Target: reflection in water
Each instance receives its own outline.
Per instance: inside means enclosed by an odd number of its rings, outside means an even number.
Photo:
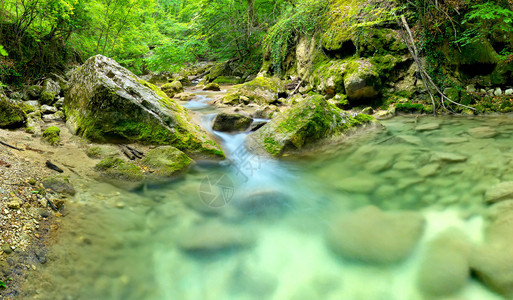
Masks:
[[[48,261],[27,284],[25,297],[36,296],[42,299],[291,299],[405,300],[438,299],[443,297],[423,297],[421,293],[440,292],[443,286],[430,286],[436,279],[424,262],[431,253],[436,263],[438,246],[443,254],[454,250],[455,259],[437,261],[450,265],[461,258],[466,263],[466,251],[437,241],[445,238],[469,246],[483,243],[484,211],[483,195],[490,186],[502,181],[512,180],[513,119],[501,118],[470,119],[453,117],[423,118],[398,117],[384,122],[386,129],[353,137],[333,151],[288,162],[265,159],[246,152],[244,145],[245,134],[216,133],[222,140],[230,159],[220,164],[198,164],[181,179],[131,194],[100,183],[77,196],[70,215],[62,219],[62,239],[49,252]],[[233,193],[226,205],[219,207],[206,205],[199,194],[206,175],[230,177]],[[450,286],[461,285],[452,299],[483,300],[502,299],[468,276],[468,268],[463,268],[463,281]],[[498,130],[494,135],[482,137],[468,130],[489,126]],[[432,130],[415,130],[426,123],[438,123],[440,128]],[[406,222],[407,217],[397,211],[413,211],[414,221]],[[382,258],[395,260],[390,264],[376,263]],[[212,189],[212,193],[222,193],[224,188]],[[115,208],[118,202],[125,203],[125,208]],[[446,280],[451,280],[461,274],[454,274]],[[208,124],[212,117],[207,115],[205,119]],[[402,256],[392,252],[403,251]]]

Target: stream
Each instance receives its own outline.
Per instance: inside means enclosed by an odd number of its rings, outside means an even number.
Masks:
[[[457,228],[474,244],[484,243],[485,209],[484,194],[489,187],[500,182],[513,180],[513,119],[507,116],[487,117],[431,117],[399,116],[382,122],[384,129],[367,131],[349,138],[343,143],[321,154],[310,154],[297,159],[274,160],[254,155],[244,147],[248,133],[231,134],[216,132],[228,159],[220,163],[199,162],[183,176],[166,184],[148,186],[133,192],[123,191],[100,181],[76,196],[69,208],[70,213],[60,221],[61,233],[59,241],[47,251],[48,262],[38,267],[25,286],[23,297],[39,299],[101,299],[246,300],[259,299],[282,300],[338,299],[351,300],[425,300],[417,289],[416,278],[422,255],[430,240],[448,228]],[[400,263],[389,265],[371,264],[348,260],[334,253],[327,244],[325,236],[333,214],[353,211],[371,204],[385,211],[413,210],[426,218],[425,230],[420,241],[408,258]],[[451,299],[480,300],[503,299],[473,278],[469,278],[463,289]],[[183,105],[202,114],[202,125],[208,130],[217,110],[206,103],[217,93],[199,92],[197,97]],[[453,153],[462,159],[432,161],[435,153]],[[474,128],[487,128],[497,133],[483,136],[468,134]]]

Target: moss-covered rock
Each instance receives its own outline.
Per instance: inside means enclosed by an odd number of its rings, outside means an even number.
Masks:
[[[220,113],[215,117],[213,125],[213,129],[217,131],[229,132],[244,131],[248,129],[251,125],[254,120],[250,118],[241,114],[233,113]]]
[[[0,93],[0,128],[15,128],[23,126],[27,118],[25,112],[20,104],[10,100],[3,94]]]
[[[295,106],[281,113],[268,123],[254,133],[249,136],[248,141],[249,146],[254,150],[258,152],[266,152],[274,156],[278,156],[282,155],[286,152],[293,152],[302,149],[304,146],[335,135],[339,135],[347,132],[357,126],[375,122],[375,119],[371,116],[360,114],[355,115],[342,111],[333,105],[327,102],[323,96],[319,95],[313,95],[303,100]]]
[[[45,141],[54,146],[59,145],[60,141],[60,128],[55,126],[51,126],[44,131],[42,136]]]
[[[169,97],[171,98],[175,96],[177,94],[183,92],[183,86],[181,82],[177,80],[173,81],[173,82],[162,85],[160,89]]]
[[[146,166],[152,170],[154,175],[166,177],[170,177],[175,175],[185,170],[194,161],[185,154],[185,153],[171,146],[164,146],[153,149],[146,153],[145,157],[142,161],[142,164]]]
[[[27,86],[23,88],[22,95],[22,99],[25,100],[34,100],[39,99],[39,98],[41,94],[41,90],[42,90],[41,86],[35,85],[31,85],[33,86]]]
[[[219,91],[221,90],[219,84],[215,83],[210,83],[203,87],[204,92],[205,91]]]
[[[280,96],[286,92],[284,83],[279,78],[259,76],[253,80],[235,87],[234,91],[223,97],[222,102],[226,104],[238,103],[239,98],[242,96],[247,97],[252,103],[256,103],[260,105],[265,105],[270,104],[278,100]]]
[[[64,103],[68,126],[75,133],[96,142],[139,142],[147,144],[172,145],[190,155],[209,157],[224,157],[222,150],[197,124],[193,123],[188,111],[173,100],[169,98],[159,88],[139,78],[109,58],[98,55],[89,59],[71,74],[70,87],[66,95]]]
[[[348,100],[353,104],[358,104],[363,100],[367,100],[375,98],[381,94],[381,87],[382,83],[380,78],[380,74],[376,71],[374,65],[368,61],[362,60],[358,60],[349,63],[346,68],[346,72],[344,76],[344,84]]]
[[[63,175],[58,175],[56,176],[44,178],[42,182],[43,186],[47,189],[50,189],[58,193],[66,194],[71,195],[75,195],[75,190],[73,186],[67,177]]]
[[[211,82],[221,76],[227,76],[231,75],[231,70],[229,64],[229,62],[221,62],[217,63],[211,68],[209,72],[205,77],[205,78],[207,82]]]
[[[123,161],[121,158],[108,157],[103,160],[96,165],[95,169],[101,172],[103,177],[110,179],[125,181],[139,182],[144,179],[144,174],[141,168],[134,164]]]
[[[218,76],[213,82],[218,84],[233,85],[240,84],[242,80],[240,77],[230,76]]]
[[[56,101],[56,97],[58,96],[61,91],[61,88],[59,84],[51,79],[46,79],[43,83],[43,85],[41,90],[40,103],[44,105],[51,105]]]

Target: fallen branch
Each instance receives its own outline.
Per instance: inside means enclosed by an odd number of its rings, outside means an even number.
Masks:
[[[63,173],[64,171],[50,161],[48,160],[47,159],[46,163],[45,163],[48,168],[56,171],[60,173]]]
[[[11,145],[2,141],[0,141],[0,145],[1,144],[10,148],[20,151],[24,151],[25,150]]]
[[[127,145],[124,145],[127,149],[139,159],[141,159],[144,155],[144,153],[138,150]]]

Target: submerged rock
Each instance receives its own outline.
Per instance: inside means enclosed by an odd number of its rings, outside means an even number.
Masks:
[[[288,151],[294,151],[302,149],[306,145],[327,138],[347,132],[358,126],[376,122],[374,118],[370,116],[361,114],[355,115],[342,111],[333,105],[328,103],[322,95],[314,95],[302,100],[296,105],[281,113],[271,121],[249,136],[247,140],[249,147],[258,152],[266,152],[274,156],[279,156]]]
[[[102,176],[109,179],[124,181],[139,182],[143,180],[144,176],[143,172],[140,167],[130,163],[124,161],[120,158],[109,157],[103,160],[96,165],[96,170],[101,172]]]
[[[477,249],[473,255],[471,261],[471,267],[479,279],[491,289],[504,296],[508,299],[513,298],[513,250],[513,241],[510,236],[513,236],[513,200],[507,200],[494,205],[491,209],[491,223],[488,227],[486,233],[486,243]]]
[[[422,293],[427,296],[435,297],[450,296],[460,291],[466,284],[469,279],[470,275],[469,257],[472,250],[465,236],[461,232],[449,230],[443,233],[434,240],[430,242],[428,248],[424,254],[417,278],[417,286]]]
[[[19,104],[8,99],[4,94],[0,93],[0,128],[15,128],[23,126],[25,122],[27,117],[20,104]]]
[[[440,124],[438,123],[428,123],[426,124],[419,125],[414,129],[417,131],[430,131],[435,130],[440,128]]]
[[[345,258],[370,263],[386,264],[399,262],[407,258],[412,252],[422,236],[425,226],[425,221],[421,214],[413,212],[384,212],[375,207],[366,207],[354,212],[342,214],[332,220],[327,235],[327,240],[328,244],[333,251]]]
[[[159,176],[170,177],[175,175],[185,170],[193,161],[184,153],[176,148],[169,146],[164,146],[148,151],[142,161],[142,164],[150,168],[154,173],[152,174]]]
[[[71,195],[75,195],[75,190],[73,186],[67,177],[63,175],[58,175],[56,176],[44,178],[42,182],[43,186],[47,189],[50,189],[58,193],[66,194]]]
[[[502,182],[498,184],[491,186],[486,192],[485,197],[485,201],[489,204],[497,203],[506,199],[513,199],[513,181],[509,181],[505,182]]]
[[[472,137],[477,138],[492,138],[499,134],[498,133],[494,128],[488,127],[484,126],[486,127],[479,127],[473,128],[467,131]]]
[[[240,131],[244,131],[248,129],[251,125],[254,120],[250,118],[241,114],[233,113],[220,113],[215,117],[213,125],[213,129],[217,131],[229,132]]]
[[[112,60],[100,54],[89,59],[71,74],[70,88],[65,97],[64,105],[67,116],[67,124],[73,132],[93,141],[104,142],[141,142],[147,144],[171,145],[191,155],[217,157],[224,157],[223,153],[217,144],[197,125],[192,122],[187,110],[168,97],[156,87],[149,83],[142,80]]]
[[[431,160],[432,161],[440,161],[444,162],[453,163],[463,162],[467,160],[467,157],[463,155],[455,153],[441,152],[437,152],[432,155]]]
[[[233,199],[232,202],[235,207],[246,215],[265,216],[274,216],[283,214],[292,207],[292,200],[290,196],[280,192],[272,190],[262,190],[240,197]]]
[[[246,231],[237,227],[227,225],[216,221],[217,222],[210,222],[193,226],[186,230],[184,230],[177,240],[177,245],[181,250],[192,253],[211,253],[215,252],[240,249],[251,246],[254,242],[254,238]]]

